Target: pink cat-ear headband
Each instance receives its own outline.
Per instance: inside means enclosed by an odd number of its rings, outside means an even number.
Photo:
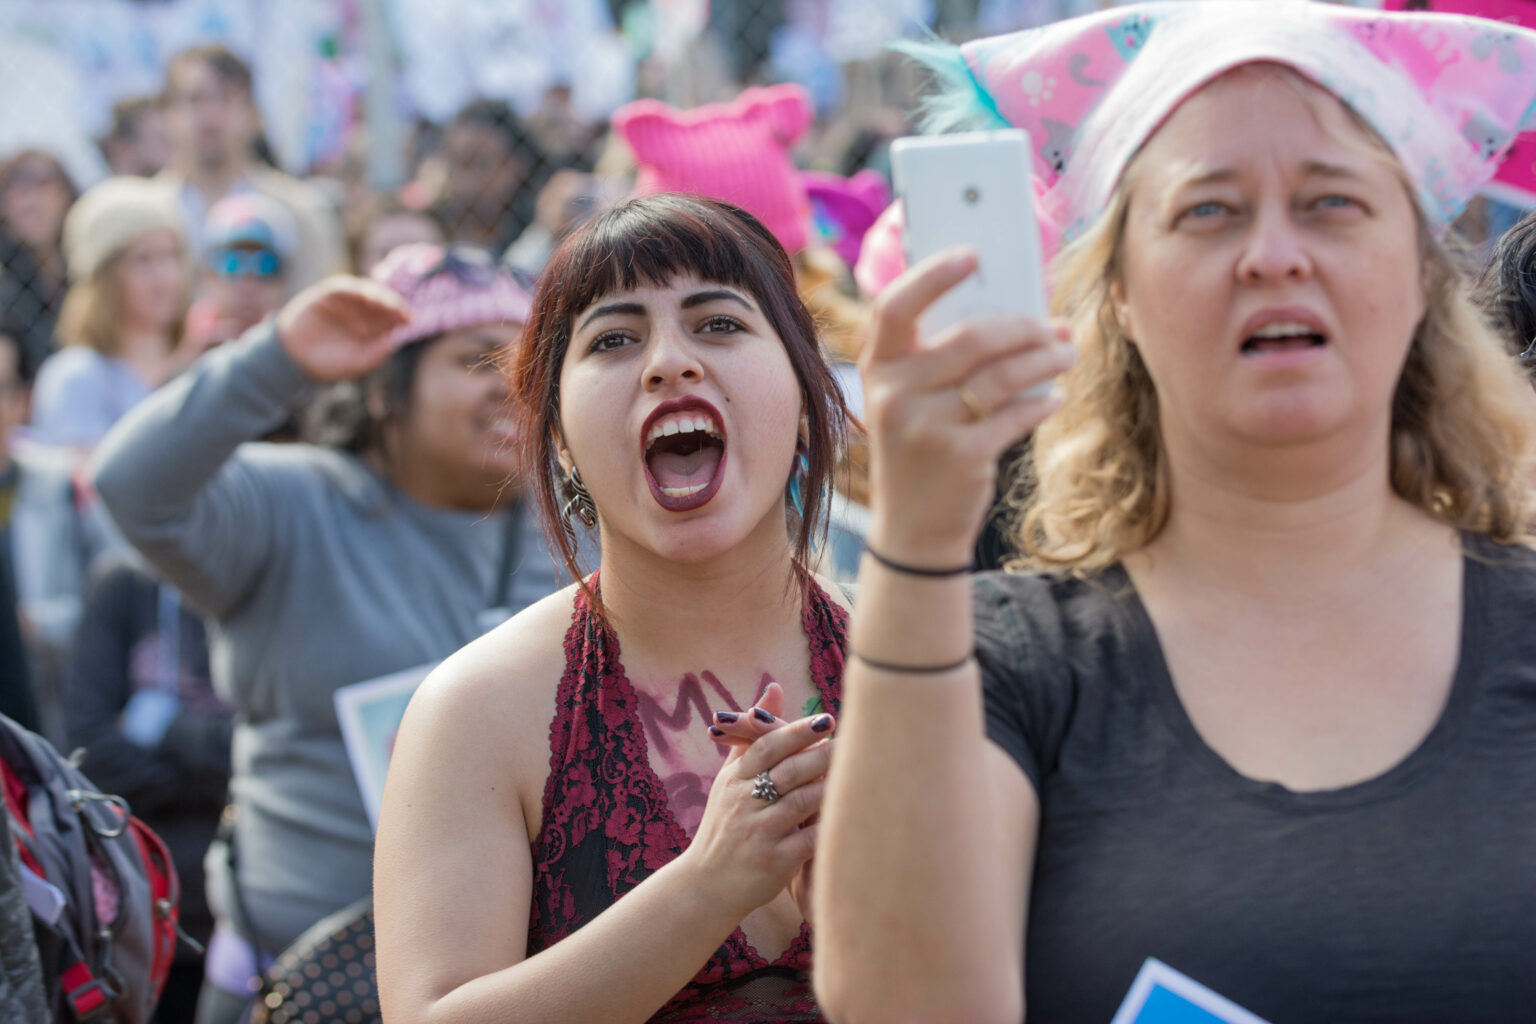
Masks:
[[[1395,153],[1413,181],[1421,208],[1433,226],[1445,228],[1492,174],[1519,132],[1536,128],[1536,31],[1468,16],[1367,10],[1302,0],[1176,0],[1119,7],[1019,33],[974,41],[961,47],[921,47],[913,52],[934,74],[940,89],[927,103],[929,130],[942,131],[1015,126],[1031,135],[1040,210],[1068,242],[1085,230],[1105,205],[1128,162],[1157,127],[1192,93],[1234,67],[1259,61],[1285,64],[1340,98],[1369,123]]]

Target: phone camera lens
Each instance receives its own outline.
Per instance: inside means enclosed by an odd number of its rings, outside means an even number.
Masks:
[[[976,203],[979,199],[980,194],[978,189],[974,186],[966,188],[963,194],[965,201],[970,204]]]

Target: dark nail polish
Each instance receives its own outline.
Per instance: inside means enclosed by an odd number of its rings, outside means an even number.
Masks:
[[[814,718],[811,723],[811,728],[813,732],[820,733],[826,732],[833,726],[833,717],[825,713]]]
[[[771,714],[762,708],[754,707],[752,710],[754,717],[760,722],[766,724],[770,724],[775,721],[775,717]]]
[[[724,731],[718,727],[714,726],[709,726],[709,732],[712,737],[721,738],[726,735]]]
[[[723,724],[732,724],[738,721],[739,717],[739,713],[728,711],[718,711],[713,714],[716,722]]]

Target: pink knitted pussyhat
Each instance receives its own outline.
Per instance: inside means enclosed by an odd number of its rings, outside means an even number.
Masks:
[[[653,99],[638,100],[620,108],[613,116],[613,129],[630,146],[639,167],[633,195],[638,196],[667,191],[700,194],[734,203],[758,217],[791,253],[806,246],[811,210],[803,182],[790,157],[790,151],[808,128],[814,115],[805,89],[793,84],[745,89],[735,100],[681,111]]]
[[[876,171],[865,169],[848,178],[824,172],[806,172],[802,176],[811,204],[813,222],[819,241],[829,247],[851,267],[856,264],[864,237],[890,200],[890,190],[883,177]]]
[[[376,265],[369,276],[399,292],[411,312],[412,320],[394,331],[390,339],[396,347],[442,333],[483,324],[508,323],[525,326],[531,313],[531,297],[489,253],[479,247],[454,243],[446,247],[429,243],[409,243],[395,248]]]

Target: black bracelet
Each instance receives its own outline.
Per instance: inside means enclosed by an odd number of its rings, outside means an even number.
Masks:
[[[959,660],[941,665],[914,665],[893,663],[872,659],[858,652],[850,650],[847,656],[857,659],[873,669],[900,674],[940,674],[958,669],[966,665],[974,656],[974,652],[969,652]]]
[[[896,572],[920,577],[941,578],[967,575],[971,573],[973,567],[969,564],[960,567],[938,569],[915,566],[895,561],[866,546],[864,551],[881,565]]]

